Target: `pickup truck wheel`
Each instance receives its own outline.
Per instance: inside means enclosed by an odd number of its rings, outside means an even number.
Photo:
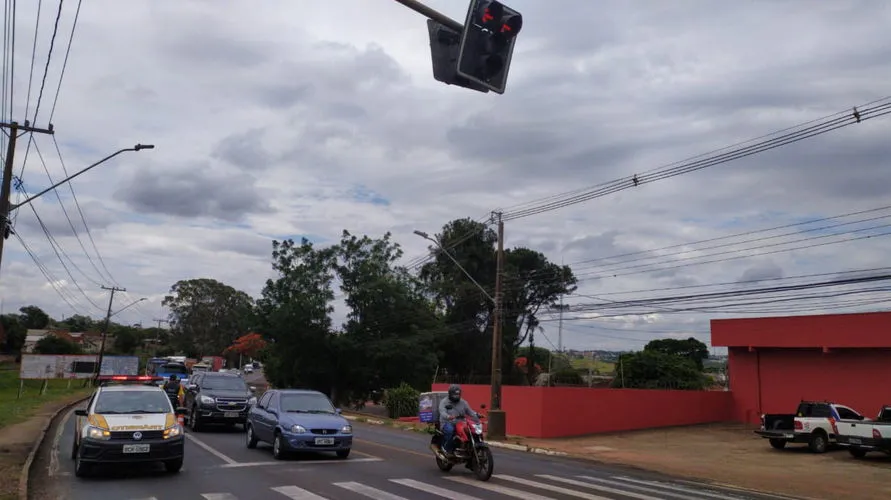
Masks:
[[[828,437],[823,431],[817,431],[811,434],[809,442],[809,447],[812,452],[817,453],[824,453],[827,451],[828,443]]]
[[[769,440],[770,446],[774,448],[775,449],[782,449],[786,447],[787,441],[783,439],[772,438],[770,439]]]
[[[866,457],[867,451],[859,448],[849,448],[848,450],[851,456],[858,459]]]

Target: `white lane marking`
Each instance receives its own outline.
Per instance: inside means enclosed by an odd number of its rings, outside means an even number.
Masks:
[[[481,482],[477,480],[458,476],[446,477],[445,479],[490,491],[515,498],[527,500],[556,500],[553,498],[535,494],[534,493],[518,490],[495,484]]]
[[[646,485],[661,488],[667,490],[676,491],[688,494],[693,494],[705,497],[714,498],[722,500],[737,498],[737,496],[730,496],[726,494],[720,494],[703,491],[697,491],[691,488],[688,488],[676,486],[664,482],[640,480],[621,476],[613,476],[613,478],[625,482]],[[595,478],[591,478],[590,479],[595,480]]]
[[[293,500],[327,500],[327,498],[298,487],[292,485],[288,486],[272,487],[271,489]]]
[[[550,475],[537,475],[537,477],[567,484],[596,490],[632,498],[636,498],[640,500],[661,500],[660,498],[640,493],[636,493],[623,489],[618,489],[594,484],[587,482]],[[666,494],[666,496],[677,496],[679,495]],[[680,497],[686,500],[690,497]],[[658,493],[658,491],[652,490],[651,491]]]
[[[284,465],[307,465],[330,464],[346,464],[364,462],[379,462],[384,460],[376,457],[369,457],[367,458],[360,458],[345,460],[308,460],[286,461],[273,461],[251,462],[234,463],[218,466],[220,468],[228,468],[251,467],[263,466]]]
[[[201,496],[207,500],[239,500],[235,495],[228,493],[202,493]]]
[[[508,475],[495,475],[496,478],[514,482],[528,487],[546,490],[565,495],[588,500],[611,500],[609,498],[581,492],[561,487]]]
[[[640,481],[645,484],[651,484],[652,488],[650,488],[633,484],[629,484],[630,481],[622,482],[609,480],[597,477],[581,475],[576,477],[589,481],[612,485],[624,488],[630,488],[642,491],[661,494],[665,496],[679,498],[685,500],[689,499],[691,494],[701,497],[715,498],[722,500],[731,500],[739,497],[713,493],[706,491],[701,491],[690,488],[685,488],[673,486],[666,483],[648,482]],[[666,490],[677,491],[682,493],[669,493],[654,488],[659,488]]]
[[[408,500],[406,498],[396,495],[356,482],[340,482],[338,483],[333,483],[334,485],[373,499],[376,500]]]
[[[430,494],[435,495],[452,500],[481,500],[481,499],[436,486],[411,479],[390,479],[391,482],[419,490]]]
[[[65,415],[59,425],[55,436],[53,442],[51,450],[50,463],[48,469],[48,476],[52,477],[58,474],[59,466],[59,450],[61,438],[67,426],[68,421],[75,410],[75,408],[71,408]]]
[[[195,444],[212,454],[218,458],[229,464],[236,464],[237,462],[233,459],[200,440],[195,437],[189,433],[185,433],[184,436]]]

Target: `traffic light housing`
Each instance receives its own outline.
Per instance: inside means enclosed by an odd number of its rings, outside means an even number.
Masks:
[[[455,85],[488,94],[489,89],[481,84],[458,75],[457,70],[457,62],[461,38],[461,33],[429,18],[427,22],[431,48],[432,67],[434,79],[449,85]]]
[[[457,65],[457,75],[479,84],[492,91],[500,94],[504,93],[509,69],[516,39],[522,27],[522,14],[496,0],[471,0],[461,37]]]

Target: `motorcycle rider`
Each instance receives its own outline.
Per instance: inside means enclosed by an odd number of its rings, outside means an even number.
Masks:
[[[181,383],[180,383],[176,374],[171,374],[169,378],[162,387],[173,405],[175,409],[180,406],[184,394],[184,390]]]
[[[443,438],[442,449],[446,456],[453,456],[454,452],[454,442],[456,429],[455,424],[456,420],[461,417],[469,417],[476,423],[480,423],[480,417],[461,396],[462,392],[461,387],[457,384],[451,384],[448,390],[448,397],[442,400],[439,405],[439,412],[440,426],[443,433]]]

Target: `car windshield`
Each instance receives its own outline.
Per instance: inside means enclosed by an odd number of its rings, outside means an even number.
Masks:
[[[312,413],[335,414],[335,408],[326,396],[319,394],[282,394],[280,405],[282,410],[286,412],[301,413]]]
[[[204,389],[211,390],[219,390],[246,391],[248,390],[244,381],[237,377],[224,376],[214,377],[205,376],[203,387]]]
[[[159,390],[137,390],[135,391],[104,391],[100,393],[94,408],[94,413],[101,414],[125,414],[154,413],[169,413],[173,411],[170,401],[166,394]]]
[[[188,375],[188,370],[184,365],[172,364],[166,364],[157,369],[156,371],[161,373],[172,374],[183,374]]]

